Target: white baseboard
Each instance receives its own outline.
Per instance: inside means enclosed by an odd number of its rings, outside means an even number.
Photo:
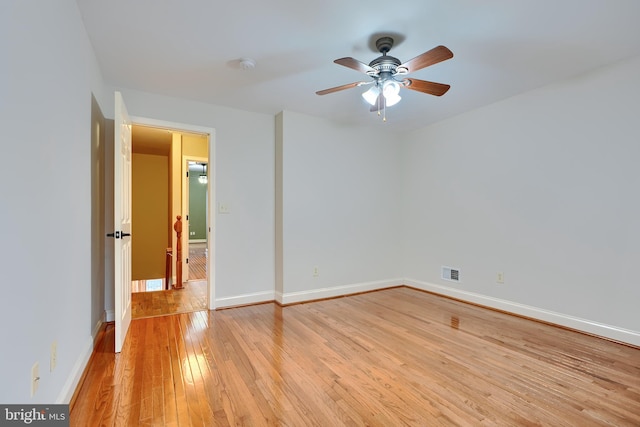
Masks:
[[[98,320],[92,331],[92,338],[95,343],[95,341],[97,336],[105,321],[104,316],[103,317],[103,318]]]
[[[80,356],[75,363],[71,373],[64,385],[57,399],[56,403],[61,404],[69,404],[72,397],[93,352],[95,341],[107,317],[107,311],[105,311],[102,318],[97,321],[92,331],[90,342],[84,349]],[[113,318],[113,312],[111,309],[111,315]]]
[[[298,292],[284,293],[269,291],[235,296],[231,297],[219,298],[215,300],[215,309],[274,301],[284,305],[322,299],[344,296],[357,293],[378,290],[403,285],[403,279],[391,279],[378,281],[360,283],[348,285],[324,288]]]
[[[115,310],[105,310],[104,319],[105,317],[105,322],[114,322],[115,320]]]
[[[87,340],[82,351],[72,369],[56,400],[55,404],[69,404],[77,387],[92,354],[93,350],[94,339],[90,336]]]
[[[243,305],[256,304],[275,300],[275,293],[272,291],[266,291],[264,292],[260,292],[229,297],[217,298],[215,301],[215,308],[217,309]]]
[[[305,291],[285,293],[277,293],[276,298],[279,303],[284,305],[322,299],[338,297],[357,293],[378,290],[403,285],[403,279],[390,279],[388,280],[375,281],[339,286],[316,289]]]
[[[621,342],[627,343],[636,346],[640,346],[640,332],[630,330],[547,310],[535,307],[460,290],[440,285],[409,279],[404,279],[404,284],[411,287],[481,305],[519,315],[550,323]]]

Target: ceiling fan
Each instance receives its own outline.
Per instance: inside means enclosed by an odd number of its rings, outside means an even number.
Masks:
[[[363,81],[351,83],[315,92],[319,95],[324,95],[355,87],[367,85],[372,85],[370,89],[362,94],[363,98],[371,105],[371,111],[380,111],[398,103],[401,98],[399,94],[401,87],[437,96],[441,96],[449,90],[450,85],[411,78],[403,77],[410,73],[452,58],[454,54],[444,46],[438,46],[408,61],[403,63],[398,59],[387,54],[393,46],[395,40],[391,37],[385,36],[377,39],[375,45],[382,55],[372,61],[368,65],[351,57],[336,59],[335,63],[364,73],[371,77],[372,81]]]

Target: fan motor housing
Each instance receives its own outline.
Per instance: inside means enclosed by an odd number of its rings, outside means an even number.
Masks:
[[[375,45],[379,52],[380,52],[384,55],[390,51],[394,44],[394,40],[393,38],[388,36],[384,36],[377,39]]]
[[[400,59],[386,55],[394,45],[394,38],[387,36],[378,38],[376,42],[376,47],[382,55],[370,62],[369,66],[376,70],[377,74],[395,74],[397,68],[401,63]]]
[[[375,69],[379,72],[386,72],[395,73],[397,67],[401,64],[400,60],[396,58],[391,56],[384,55],[372,60],[369,66]]]

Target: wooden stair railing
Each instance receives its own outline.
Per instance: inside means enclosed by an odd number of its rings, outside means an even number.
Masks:
[[[179,214],[176,221],[174,225],[174,229],[176,232],[177,239],[176,242],[176,254],[175,258],[176,268],[176,282],[174,285],[175,289],[183,289],[182,276],[182,224],[181,217]]]

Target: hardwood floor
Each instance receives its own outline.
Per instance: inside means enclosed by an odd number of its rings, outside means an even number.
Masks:
[[[203,310],[207,310],[207,283],[205,279],[204,281],[191,281],[184,283],[183,288],[178,290],[174,289],[164,291],[142,292],[136,292],[132,293],[132,318],[136,319],[148,317],[159,316]]]
[[[202,280],[206,279],[207,257],[206,242],[203,243],[200,242],[196,243],[189,243],[189,280]]]
[[[206,243],[191,243],[189,249],[190,268],[189,275],[189,281],[183,283],[183,288],[179,290],[173,289],[164,291],[165,279],[139,280],[132,281],[132,318],[134,319],[204,310],[208,307],[207,301],[206,262],[207,258],[206,249]]]
[[[237,425],[340,426],[470,426],[487,425],[510,426],[640,426],[640,349],[634,348],[402,287],[346,297],[285,307],[269,304],[134,320],[121,355],[113,355],[113,329],[110,325],[90,362],[87,374],[71,412],[71,426],[191,426]]]

